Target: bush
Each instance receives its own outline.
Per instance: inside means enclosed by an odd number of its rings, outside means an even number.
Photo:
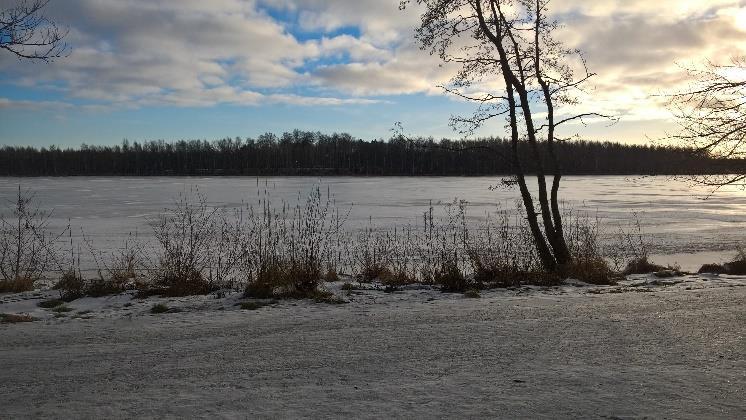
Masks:
[[[119,294],[127,290],[126,283],[129,278],[115,277],[117,278],[92,280],[88,282],[85,287],[84,294],[91,297],[100,297]]]
[[[87,280],[83,279],[81,275],[74,270],[67,270],[63,275],[53,288],[59,291],[61,299],[68,302],[87,296],[92,297],[99,297],[119,294],[127,290],[127,281],[120,278]]]
[[[324,276],[324,280],[327,282],[335,282],[340,280],[340,279],[336,270],[334,267],[329,267],[331,268],[328,268],[325,275]]]
[[[416,279],[411,278],[406,272],[400,271],[395,272],[387,269],[380,274],[378,278],[382,285],[388,288],[397,289],[401,287],[406,285],[415,283]]]
[[[474,284],[484,287],[486,285],[493,287],[504,288],[516,286],[526,279],[525,273],[520,271],[515,267],[504,265],[495,260],[490,260],[471,251],[470,258],[474,272]]]
[[[69,231],[69,227],[60,233],[52,234],[48,229],[50,213],[40,210],[34,203],[34,194],[28,191],[24,192],[19,186],[16,198],[9,209],[0,209],[0,292],[17,292],[33,290],[34,281],[40,279],[46,271],[57,268],[59,259],[59,251],[57,247],[60,238]]]
[[[718,264],[705,264],[698,270],[698,274],[702,274],[706,273],[713,274],[726,274],[728,270],[727,270],[725,266]]]
[[[666,267],[654,264],[648,261],[647,255],[642,257],[631,260],[623,271],[623,275],[640,274],[648,274],[658,272],[666,269]]]
[[[244,293],[245,297],[262,298],[305,298],[313,296],[317,291],[321,278],[321,270],[319,265],[312,261],[306,262],[277,262],[268,264],[258,271],[257,278],[249,282]]]
[[[576,259],[562,270],[565,277],[571,278],[591,284],[598,285],[612,285],[616,284],[617,276],[611,269],[606,261],[603,258],[597,257],[596,258]]]
[[[727,269],[727,274],[736,275],[746,275],[746,250],[740,249],[737,253],[733,261],[725,264],[726,271]]]
[[[741,261],[734,261],[726,264],[725,266],[728,274],[735,275],[746,275],[746,259]]]
[[[58,290],[60,294],[60,297],[63,301],[70,302],[83,297],[86,295],[85,280],[77,273],[73,270],[69,270],[64,273],[59,281],[54,288]]]
[[[455,263],[447,263],[442,266],[440,270],[436,271],[434,275],[434,282],[441,287],[441,291],[449,293],[462,293],[472,286]]]
[[[225,262],[233,258],[229,249],[234,243],[228,232],[229,228],[228,223],[220,209],[209,206],[205,197],[198,192],[192,197],[182,194],[171,209],[159,215],[158,219],[150,223],[158,247],[155,268],[156,273],[151,290],[141,291],[146,295],[159,295],[176,297],[208,294],[221,286],[232,265]],[[206,272],[210,274],[210,278],[205,277]]]
[[[145,287],[150,289],[145,292],[149,295],[158,295],[172,297],[179,297],[201,295],[205,295],[218,289],[206,279],[201,272],[194,270],[189,270],[183,273],[175,271],[166,271],[158,274],[156,278],[153,287],[149,285]]]
[[[34,280],[29,277],[18,277],[12,280],[0,280],[0,293],[19,293],[34,290]]]

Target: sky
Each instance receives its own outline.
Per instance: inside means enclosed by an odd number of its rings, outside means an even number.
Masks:
[[[20,60],[0,49],[0,145],[75,146],[82,144],[115,144],[123,141],[198,139],[249,137],[298,129],[328,132],[346,132],[363,139],[388,138],[398,121],[408,135],[460,138],[448,125],[451,115],[470,115],[476,106],[445,93],[438,86],[448,82],[455,70],[417,47],[413,34],[420,18],[417,6],[400,11],[397,0],[51,0],[44,13],[68,30],[69,55],[49,63]],[[568,46],[582,50],[590,70],[598,75],[589,84],[578,108],[615,115],[620,121],[613,125],[601,120],[565,128],[587,139],[645,143],[675,129],[662,94],[680,89],[687,83],[684,69],[707,61],[726,62],[732,57],[746,54],[746,0],[553,0],[552,13],[564,24],[557,34]],[[474,135],[504,135],[503,123],[497,121],[485,126]],[[2,10],[20,0],[0,0]]]

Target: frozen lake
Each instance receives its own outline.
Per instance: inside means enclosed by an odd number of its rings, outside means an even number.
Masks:
[[[380,227],[418,223],[431,202],[436,205],[459,199],[469,201],[469,215],[474,221],[498,209],[512,209],[519,195],[516,189],[489,188],[500,183],[498,177],[469,178],[453,177],[412,178],[408,177],[335,177],[331,178],[301,177],[244,178],[232,177],[163,177],[141,178],[107,177],[77,177],[73,178],[0,178],[0,197],[5,214],[19,186],[35,191],[37,203],[43,208],[53,210],[52,228],[63,228],[70,221],[74,235],[80,235],[81,228],[95,246],[107,249],[120,246],[130,232],[144,238],[150,235],[148,223],[174,201],[180,194],[198,188],[213,205],[235,207],[256,202],[258,195],[268,190],[274,204],[295,203],[318,184],[325,193],[329,188],[339,208],[352,208],[346,225],[348,229],[362,228],[371,222]],[[685,182],[662,177],[566,177],[560,195],[569,205],[591,211],[611,226],[628,224],[638,217],[652,241],[657,262],[677,262],[685,269],[695,269],[702,261],[713,262],[731,255],[738,245],[746,243],[746,191],[736,189],[722,190],[705,199],[711,191],[703,187],[693,187]]]

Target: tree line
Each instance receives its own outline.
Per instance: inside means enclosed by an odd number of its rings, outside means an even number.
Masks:
[[[126,140],[119,145],[107,146],[83,145],[77,148],[12,146],[0,147],[0,176],[74,176],[97,175],[151,176],[162,175],[337,175],[394,176],[479,176],[512,174],[510,140],[495,138],[464,140],[395,137],[388,140],[363,141],[346,134],[330,134],[296,130],[279,136],[269,133],[253,138],[227,138],[215,141],[198,140],[130,142]],[[713,159],[683,148],[587,141],[580,140],[555,144],[566,174],[651,175],[680,175],[696,173],[728,173],[744,163],[735,160]],[[532,162],[528,155],[532,153],[527,143],[521,142],[519,154],[526,154],[525,162]],[[536,164],[529,163],[525,169],[528,174],[535,173]]]

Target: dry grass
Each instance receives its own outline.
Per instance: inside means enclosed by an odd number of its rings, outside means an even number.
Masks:
[[[471,289],[464,292],[464,297],[470,299],[477,299],[481,298],[481,295],[478,289]]]
[[[70,302],[85,296],[86,286],[86,282],[79,273],[74,270],[69,270],[64,272],[61,278],[54,288],[59,291],[61,299],[67,302]]]
[[[561,273],[565,277],[580,280],[586,283],[597,285],[614,285],[621,276],[613,271],[605,260],[599,257],[592,258],[577,258],[570,264],[562,269]]]
[[[436,284],[440,286],[443,292],[456,293],[463,293],[474,285],[467,279],[455,263],[445,263],[440,269],[435,272],[433,280]]]
[[[34,285],[35,281],[29,277],[18,277],[12,280],[0,280],[0,293],[19,293],[34,290]]]
[[[65,301],[64,301],[60,299],[48,299],[50,300],[45,300],[38,303],[37,306],[42,307],[40,308],[51,309],[60,306],[64,305]]]
[[[698,271],[699,274],[707,273],[710,274],[727,274],[727,270],[726,267],[720,264],[704,264]]]
[[[372,223],[355,234],[342,230],[347,215],[337,208],[330,193],[322,194],[318,187],[294,204],[283,202],[273,204],[266,183],[263,193],[258,182],[256,203],[231,211],[210,205],[202,194],[183,195],[151,223],[156,247],[133,246],[131,238],[120,251],[107,255],[91,250],[99,268],[98,280],[84,280],[79,269],[66,270],[58,285],[63,300],[70,301],[83,296],[105,296],[136,287],[141,297],[156,295],[173,297],[205,294],[225,289],[244,290],[247,297],[266,298],[319,298],[321,282],[339,281],[339,272],[348,273],[360,282],[378,282],[391,292],[411,283],[438,285],[444,292],[463,292],[472,289],[518,286],[524,284],[553,285],[568,277],[594,284],[612,284],[618,276],[606,261],[619,260],[618,255],[605,251],[600,244],[600,222],[586,213],[569,210],[564,214],[566,239],[573,258],[572,263],[553,273],[544,271],[537,255],[523,209],[518,205],[513,209],[495,211],[476,223],[467,216],[468,203],[456,200],[443,206],[438,216],[433,205],[422,215],[422,223],[381,230]],[[661,271],[643,256],[631,262],[624,273]],[[645,246],[628,246],[640,236],[628,235],[625,248],[647,255]],[[0,289],[13,289],[9,283],[0,283]],[[75,254],[71,252],[71,267],[75,267]]]
[[[746,250],[740,248],[736,253],[734,260],[724,265],[728,274],[735,275],[746,275]]]
[[[0,313],[0,323],[23,323],[36,321],[36,319],[31,316],[27,314],[4,314]]]
[[[172,310],[168,306],[162,303],[157,303],[159,304],[155,304],[151,307],[150,312],[152,314],[161,314],[170,312]]]
[[[666,267],[654,264],[648,261],[648,256],[643,256],[643,257],[635,259],[629,262],[623,272],[624,275],[639,274],[646,274],[658,272],[666,269]]]

